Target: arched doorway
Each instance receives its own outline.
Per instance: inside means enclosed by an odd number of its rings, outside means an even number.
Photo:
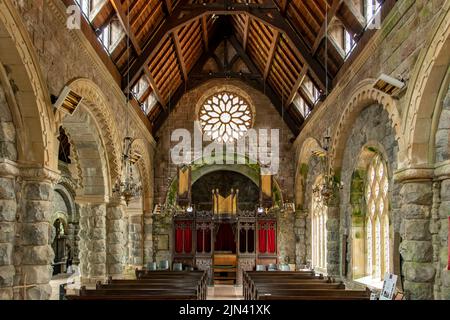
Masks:
[[[66,272],[67,264],[71,254],[70,251],[70,246],[68,242],[68,226],[64,216],[60,215],[52,224],[52,248],[54,252],[53,273],[53,275],[61,274]]]

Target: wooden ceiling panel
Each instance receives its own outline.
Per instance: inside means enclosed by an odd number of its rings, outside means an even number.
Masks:
[[[116,14],[116,13],[113,6],[112,6],[110,2],[106,2],[100,9],[91,22],[90,22],[94,30],[100,29],[100,28],[108,23]]]
[[[219,42],[217,35],[224,39],[234,39],[233,48],[240,46],[239,56],[228,56],[228,62],[216,68],[222,73],[229,62],[234,70],[247,70],[254,78],[260,79],[266,93],[266,83],[270,88],[268,94],[290,105],[306,76],[311,78],[319,88],[324,89],[326,80],[331,84],[344,62],[341,50],[329,42],[325,43],[324,38],[331,21],[337,17],[351,34],[360,35],[363,31],[359,17],[351,1],[339,0],[233,0],[225,3],[220,0],[107,0],[90,23],[96,33],[114,19],[118,19],[123,27],[125,36],[109,56],[122,76],[122,87],[126,93],[142,75],[147,77],[151,87],[143,96],[148,97],[153,91],[160,104],[152,109],[149,118],[158,121],[165,117],[169,100],[177,92],[183,92],[190,84],[191,73],[195,70],[204,70],[203,65],[215,57],[210,55],[210,51],[215,51]],[[303,120],[293,107],[290,113],[295,123],[300,124]],[[238,60],[247,67],[233,68]],[[327,72],[325,72],[325,48],[327,44]],[[232,50],[226,54],[234,55],[236,51]],[[281,105],[274,100],[275,105]]]

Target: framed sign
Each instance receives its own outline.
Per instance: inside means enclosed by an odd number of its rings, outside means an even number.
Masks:
[[[155,236],[157,243],[157,249],[160,250],[169,250],[169,235],[165,234],[161,234],[163,235],[159,235]]]
[[[393,300],[393,297],[396,289],[397,275],[386,273],[385,276],[382,291],[381,291],[379,300]]]

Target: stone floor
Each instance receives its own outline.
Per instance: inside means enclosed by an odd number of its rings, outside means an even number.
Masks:
[[[208,291],[207,300],[243,300],[242,286],[226,285],[216,285],[213,287],[208,287]]]
[[[63,284],[67,283],[71,275],[67,274],[60,274],[55,276],[54,276],[50,282],[50,284],[52,288],[52,293],[50,299],[51,300],[59,300],[59,287],[62,283]]]

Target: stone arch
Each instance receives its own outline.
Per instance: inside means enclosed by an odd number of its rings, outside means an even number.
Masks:
[[[0,47],[9,49],[0,51],[0,67],[1,81],[10,109],[17,135],[17,158],[22,161],[38,163],[49,169],[57,170],[57,163],[52,156],[56,143],[54,134],[55,130],[51,108],[50,96],[44,83],[36,55],[27,31],[21,20],[22,20],[10,0],[4,0],[0,4]]]
[[[433,133],[431,137],[430,152],[434,157],[431,162],[439,163],[444,161],[450,159],[450,68],[449,68],[445,79],[440,89],[440,98],[438,98],[438,112],[433,113]]]
[[[233,156],[239,162],[236,164],[207,164],[214,160],[214,157],[210,158],[204,157],[192,161],[192,169],[191,173],[192,177],[192,184],[203,176],[211,172],[220,170],[236,172],[242,174],[251,180],[259,187],[260,164],[255,160],[247,156],[236,153],[232,154],[224,154],[224,159]],[[174,193],[177,193],[177,177],[175,176],[171,179],[165,202],[167,204],[173,204],[176,198]],[[275,190],[274,194],[276,204],[283,204],[283,195],[279,184],[276,178],[273,176],[273,186]],[[245,164],[241,162],[241,160],[245,162]]]
[[[333,139],[331,149],[331,162],[332,166],[335,170],[339,170],[341,168],[343,155],[348,137],[351,131],[353,124],[362,110],[375,103],[381,105],[388,113],[394,129],[396,139],[401,150],[404,142],[401,136],[400,127],[401,121],[396,102],[393,98],[372,87],[373,79],[368,79],[360,83],[362,84],[354,91],[341,116],[338,124],[333,135]]]
[[[309,137],[303,142],[298,156],[296,173],[295,180],[295,199],[296,207],[301,208],[303,205],[305,194],[306,188],[305,190],[306,179],[308,172],[308,163],[313,151],[321,148],[319,142],[315,138]]]
[[[340,223],[338,232],[346,237],[345,244],[347,248],[345,257],[341,257],[341,275],[349,280],[353,280],[353,271],[357,278],[361,278],[363,270],[357,268],[353,270],[353,249],[353,245],[360,246],[365,242],[353,242],[357,232],[361,233],[363,225],[358,224],[365,209],[364,194],[363,186],[366,178],[365,170],[369,160],[373,158],[373,152],[375,151],[382,155],[387,164],[387,176],[389,184],[389,190],[388,194],[389,208],[390,260],[390,270],[399,271],[394,269],[399,257],[398,244],[395,240],[400,231],[400,225],[402,217],[400,213],[401,200],[400,195],[400,184],[394,178],[394,172],[398,169],[399,144],[392,118],[386,108],[377,102],[373,102],[361,111],[350,126],[340,161],[339,176],[343,186],[339,193],[339,215]],[[359,229],[352,228],[359,225]]]
[[[402,123],[403,133],[405,136],[406,148],[402,157],[402,166],[415,165],[431,165],[434,161],[434,139],[437,128],[437,123],[433,124],[433,115],[440,113],[441,104],[439,100],[439,90],[448,72],[450,61],[450,56],[448,53],[450,50],[450,3],[446,1],[442,8],[434,30],[429,33],[433,35],[427,43],[418,59],[414,69],[408,89],[405,110],[403,113]]]
[[[61,124],[65,131],[73,148],[73,157],[77,159],[76,166],[81,175],[79,179],[79,188],[76,190],[77,196],[103,196],[105,203],[111,194],[111,181],[109,164],[107,160],[107,152],[100,135],[98,124],[96,120],[84,105],[80,105],[78,109],[73,114],[64,117]]]
[[[109,107],[108,106],[108,101],[98,86],[92,81],[88,79],[81,78],[75,80],[68,84],[68,87],[83,97],[82,104],[84,110],[89,112],[92,117],[95,121],[98,129],[99,136],[106,152],[105,153],[109,171],[109,176],[111,183],[114,183],[121,173],[121,149],[122,144],[120,140],[120,136]]]
[[[348,221],[350,247],[348,254],[348,260],[341,262],[350,264],[345,275],[351,280],[361,278],[365,276],[365,238],[359,237],[365,234],[365,220],[367,209],[365,194],[365,189],[367,181],[367,169],[374,157],[379,154],[386,164],[389,187],[388,195],[389,207],[388,217],[390,222],[389,235],[389,257],[390,264],[389,269],[398,275],[400,270],[394,270],[394,255],[399,255],[398,250],[394,250],[393,246],[394,234],[392,204],[392,200],[393,176],[392,168],[389,162],[389,157],[387,152],[383,145],[377,141],[368,141],[361,149],[355,161],[350,183],[349,202],[349,212],[347,217]]]

